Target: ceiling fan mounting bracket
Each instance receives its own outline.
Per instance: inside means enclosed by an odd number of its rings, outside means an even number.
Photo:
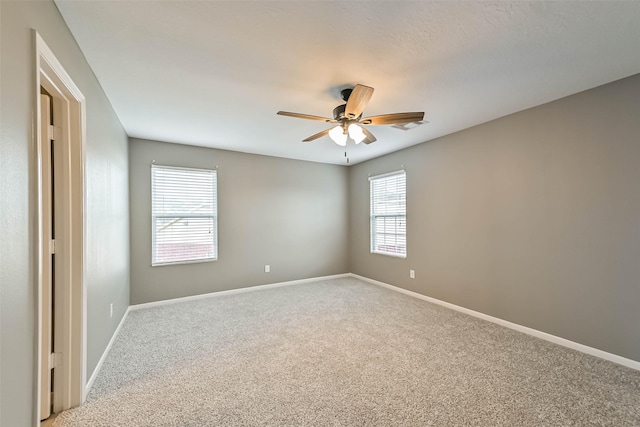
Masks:
[[[342,90],[341,91],[340,93],[342,98],[345,102],[347,102],[353,90],[353,88],[347,88]]]

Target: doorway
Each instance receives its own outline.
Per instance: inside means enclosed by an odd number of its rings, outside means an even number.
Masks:
[[[35,413],[37,423],[55,413],[79,405],[84,401],[86,377],[86,298],[83,261],[84,257],[84,140],[85,100],[82,94],[38,33],[33,31],[36,56],[35,99],[36,122],[35,166],[37,177],[34,191],[37,210],[37,255],[38,335],[37,376],[38,398]]]

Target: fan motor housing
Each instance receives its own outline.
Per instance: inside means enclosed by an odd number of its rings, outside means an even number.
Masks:
[[[333,116],[335,120],[340,120],[344,118],[345,116],[345,112],[346,104],[344,104],[337,106],[333,111]]]

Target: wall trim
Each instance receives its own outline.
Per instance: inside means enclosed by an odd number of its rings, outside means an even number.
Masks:
[[[125,312],[118,325],[105,349],[94,370],[86,384],[83,391],[83,400],[86,399],[101,368],[106,359],[106,358],[122,327],[128,315],[130,310],[130,305]]]
[[[349,273],[351,277],[398,292],[429,302],[484,320],[524,333],[531,336],[593,356],[622,365],[629,368],[640,371],[640,362],[569,340],[531,328],[514,323],[473,310],[434,298],[415,292],[352,273]]]
[[[352,273],[345,273],[335,275],[325,276],[261,285],[178,298],[139,304],[130,305],[127,309],[87,383],[84,392],[84,399],[88,395],[99,372],[128,315],[132,311],[190,301],[276,288],[303,284],[348,277],[354,278],[416,298],[432,303],[521,332],[562,346],[640,371],[640,362],[607,352],[524,326],[440,300],[379,281]]]
[[[341,278],[350,277],[352,273],[343,273],[334,275],[317,277],[276,283],[252,286],[241,288],[196,295],[151,302],[132,305],[128,308],[131,310],[137,310],[171,304],[209,298],[229,295],[268,289],[280,287],[311,283],[324,280],[329,280]]]

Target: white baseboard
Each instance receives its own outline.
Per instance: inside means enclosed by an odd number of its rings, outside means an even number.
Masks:
[[[83,403],[89,393],[98,374],[111,348],[123,325],[130,311],[130,307],[128,307],[120,321],[109,342],[97,364],[91,376],[86,384],[84,388],[83,397]]]
[[[182,302],[267,289],[302,284],[347,277],[351,277],[423,300],[460,312],[512,329],[577,351],[597,357],[640,371],[640,362],[594,348],[543,332],[453,304],[369,278],[351,273],[344,273],[335,275],[318,277],[249,287],[185,297],[134,305],[128,307],[91,376],[85,387],[83,401],[87,396],[106,358],[130,311]]]
[[[640,370],[640,362],[578,343],[553,335],[531,328],[514,323],[482,313],[411,291],[369,278],[351,273],[350,276],[378,286],[384,287],[404,294],[439,305],[460,312],[524,333],[568,348],[628,367],[635,370]]]
[[[159,306],[189,301],[242,293],[281,287],[315,282],[319,281],[335,279],[339,278],[350,277],[352,273],[346,273],[334,275],[317,277],[290,281],[269,284],[252,286],[243,288],[215,292],[185,297],[182,297],[159,301],[138,304],[129,306],[129,310],[136,310]]]

